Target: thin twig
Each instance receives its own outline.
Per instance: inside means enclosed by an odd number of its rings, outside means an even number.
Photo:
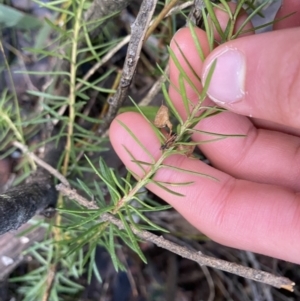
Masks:
[[[48,271],[48,275],[46,282],[46,288],[44,294],[42,298],[42,301],[48,301],[50,297],[52,288],[53,287],[56,274],[56,268],[57,268],[56,264],[52,264],[54,265],[51,265],[49,270]]]
[[[122,105],[128,94],[128,91],[134,75],[135,73],[136,67],[139,60],[140,54],[147,30],[153,15],[157,2],[157,0],[144,0],[141,5],[139,12],[134,23],[132,24],[131,29],[132,32],[123,69],[122,78],[121,76],[120,84],[115,95],[111,98],[110,103],[110,107],[106,117],[100,129],[99,130],[99,134],[102,135],[107,129],[113,119],[116,115],[118,110]]]
[[[166,16],[170,11],[176,4],[179,1],[177,0],[171,0],[161,11],[159,14],[152,23],[148,29],[145,38],[146,41],[153,32],[158,25]]]
[[[77,41],[79,36],[81,25],[81,17],[83,9],[83,3],[81,2],[78,7],[78,8],[74,17],[75,21],[73,32],[73,41],[71,51],[71,57],[70,70],[69,101],[68,105],[69,109],[69,116],[67,133],[67,137],[65,149],[65,154],[63,163],[62,167],[62,171],[63,175],[67,174],[71,154],[71,150],[73,146],[73,142],[74,124],[76,112],[75,113],[76,93],[75,87],[77,78],[76,79],[77,67],[77,50],[78,45],[76,41]]]
[[[202,270],[202,271],[206,278],[208,284],[209,290],[209,296],[207,300],[208,301],[213,301],[215,300],[215,296],[216,292],[215,285],[213,279],[209,270],[206,266],[202,265],[199,264],[199,265]]]
[[[153,99],[161,90],[162,85],[166,80],[166,76],[168,76],[169,72],[169,65],[167,65],[164,71],[164,74],[160,76],[156,82],[154,84],[145,97],[140,101],[138,105],[141,106],[146,106],[150,104]]]
[[[66,186],[70,186],[69,183],[65,177],[54,168],[41,159],[32,152],[29,151],[27,147],[19,142],[15,141],[14,143],[13,141],[13,145],[19,149],[26,155],[36,162],[38,165],[46,170],[56,178],[62,183]]]
[[[196,26],[199,24],[202,18],[202,9],[205,7],[204,2],[203,0],[194,0],[193,7],[188,16],[187,22],[190,22]]]
[[[100,61],[93,65],[85,75],[82,81],[77,83],[76,87],[76,91],[78,91],[83,85],[97,70],[111,59],[114,55],[117,52],[130,41],[130,39],[131,35],[127,35],[127,36],[105,55]]]
[[[186,2],[176,6],[171,9],[170,10],[166,15],[165,17],[168,17],[172,15],[182,11],[182,10],[187,8],[193,5],[193,1],[188,1]]]
[[[131,230],[135,235],[144,240],[149,241],[160,247],[168,250],[182,257],[189,259],[198,263],[198,264],[207,266],[238,275],[245,278],[271,285],[275,287],[293,291],[293,286],[296,284],[287,278],[273,275],[269,273],[243,266],[205,255],[200,252],[194,251],[179,245],[147,231],[143,231],[139,230],[135,227],[131,226]],[[97,205],[80,196],[76,191],[64,186],[62,183],[56,186],[58,191],[69,198],[77,201],[81,205],[89,209],[99,209]],[[101,216],[101,222],[109,222],[115,225],[121,230],[125,230],[123,223],[112,215],[104,212]]]
[[[132,273],[130,269],[130,267],[127,260],[122,248],[121,247],[118,251],[118,255],[120,258],[125,267],[127,276],[131,287],[132,293],[134,299],[137,299],[138,295],[139,295],[136,282]]]

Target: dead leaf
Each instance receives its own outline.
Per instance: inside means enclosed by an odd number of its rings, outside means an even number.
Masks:
[[[154,124],[157,128],[161,128],[168,127],[170,131],[171,134],[172,130],[172,125],[169,119],[169,110],[167,106],[163,105],[162,104],[158,111],[155,117]]]
[[[177,148],[177,150],[183,152],[183,154],[187,156],[187,157],[191,157],[194,151],[195,147],[195,145],[189,145],[179,144]]]

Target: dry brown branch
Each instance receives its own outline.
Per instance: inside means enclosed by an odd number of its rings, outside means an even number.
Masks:
[[[271,285],[272,286],[292,291],[295,283],[287,278],[273,275],[269,273],[243,266],[205,255],[199,252],[188,249],[187,247],[181,246],[154,234],[147,231],[141,231],[132,226],[131,228],[132,232],[141,239],[151,242],[160,247],[168,250],[180,256],[196,262],[201,265],[203,265],[238,275],[245,278]],[[56,189],[69,198],[77,201],[81,205],[89,209],[99,209],[97,205],[80,196],[77,192],[61,184],[56,186]],[[116,226],[121,230],[125,229],[123,223],[112,215],[107,213],[101,214],[101,221],[106,222],[108,221]]]
[[[161,90],[162,85],[165,81],[169,73],[169,65],[167,65],[164,71],[164,74],[160,76],[156,82],[154,83],[152,87],[144,98],[140,101],[138,105],[141,106],[146,106],[150,104],[153,99]]]
[[[140,55],[140,54],[147,30],[153,15],[157,2],[157,0],[144,0],[141,5],[140,9],[135,21],[131,26],[131,35],[126,56],[122,75],[119,86],[115,94],[111,99],[109,103],[110,105],[109,110],[105,119],[100,129],[99,128],[99,133],[101,136],[105,132],[116,115],[119,109],[128,95],[128,90],[132,81]]]
[[[194,0],[193,7],[189,14],[187,21],[190,22],[195,25],[198,25],[202,18],[202,10],[205,6],[203,0]]]

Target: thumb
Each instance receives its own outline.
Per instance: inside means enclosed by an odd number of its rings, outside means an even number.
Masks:
[[[202,71],[202,78],[204,83],[213,62],[216,60],[216,65],[209,85],[208,92],[209,97],[215,102],[233,112],[244,115],[264,119],[298,128],[300,128],[300,120],[299,116],[300,110],[300,38],[300,28],[294,28],[250,36],[228,42],[216,48],[206,59]]]

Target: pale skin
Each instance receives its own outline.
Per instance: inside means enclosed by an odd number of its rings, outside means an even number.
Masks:
[[[208,67],[214,58],[230,49],[234,49],[240,56],[243,71],[237,81],[241,86],[241,93],[232,94],[233,87],[226,91],[227,86],[234,85],[230,81],[236,75],[230,73],[232,69],[226,69],[228,79],[224,88],[213,79],[209,91],[210,97],[229,111],[201,121],[195,128],[207,131],[231,134],[244,134],[246,138],[230,138],[201,146],[201,150],[212,163],[213,167],[193,158],[177,155],[167,159],[168,164],[214,176],[218,181],[165,169],[159,170],[154,178],[168,182],[181,182],[194,181],[193,185],[174,188],[186,197],[177,197],[154,185],[148,185],[147,188],[170,204],[193,225],[212,239],[227,246],[259,253],[300,264],[300,101],[300,0],[284,1],[284,5],[278,13],[279,17],[296,10],[297,14],[275,26],[275,31],[259,35],[250,35],[224,44],[209,52],[205,33],[199,29],[195,30],[206,57],[204,62],[199,58],[189,29],[183,29],[176,33],[171,44],[173,50],[196,86],[201,90],[201,83],[195,78],[178,50],[178,45],[204,82]],[[128,148],[137,159],[144,161],[150,161],[148,156],[115,119],[110,128],[110,136],[113,147],[126,166],[138,175],[142,176],[141,170],[132,161],[124,147]],[[138,113],[124,113],[115,118],[126,124],[156,159],[161,156],[160,143],[149,124]],[[179,113],[184,117],[185,113],[181,95],[170,87],[170,96]],[[178,71],[174,63],[170,62],[170,78],[173,84],[178,87]],[[190,87],[186,86],[189,99],[196,101],[197,97]],[[208,136],[198,134],[193,136],[193,141],[207,140]],[[208,104],[214,105],[210,99]],[[225,97],[225,102],[220,98]]]

